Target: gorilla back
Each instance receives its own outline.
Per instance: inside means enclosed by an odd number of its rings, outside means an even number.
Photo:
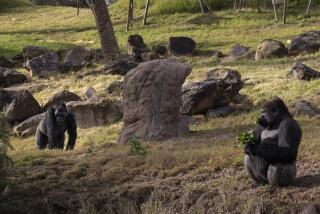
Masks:
[[[37,128],[36,135],[36,144],[39,149],[44,149],[48,146],[49,149],[64,149],[65,132],[67,131],[69,136],[68,143],[66,149],[69,150],[74,148],[76,142],[77,134],[77,128],[76,121],[73,114],[67,111],[67,107],[64,103],[60,103],[48,108],[43,119],[42,119]]]
[[[276,97],[264,105],[262,112],[257,122],[258,124],[254,132],[256,144],[249,144],[245,146],[245,157],[244,162],[246,170],[251,178],[260,183],[269,183],[278,186],[285,186],[293,183],[296,175],[296,159],[298,154],[298,150],[302,135],[301,129],[298,123],[293,118],[284,102],[280,98]]]

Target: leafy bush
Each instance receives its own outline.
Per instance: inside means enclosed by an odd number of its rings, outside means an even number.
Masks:
[[[11,128],[9,123],[7,121],[4,113],[2,111],[0,114],[0,171],[2,171],[7,168],[7,167],[13,163],[11,159],[7,156],[7,152],[8,148],[11,148],[12,150],[12,146],[10,144],[10,132]]]
[[[253,132],[247,132],[245,133],[240,133],[237,138],[237,140],[240,145],[253,144],[255,143],[255,138]]]
[[[131,139],[129,142],[130,146],[131,144],[130,150],[130,154],[132,155],[136,155],[145,156],[147,153],[146,149],[144,148],[140,142],[136,139]]]

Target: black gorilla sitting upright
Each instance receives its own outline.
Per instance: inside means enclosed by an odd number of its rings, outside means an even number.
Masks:
[[[289,112],[287,107],[283,101],[280,98],[276,97],[264,105],[261,115],[257,122],[258,124],[254,132],[256,144],[246,144],[244,163],[250,177],[259,183],[269,183],[275,186],[284,186],[292,184],[296,175],[296,160],[298,152],[298,148],[301,140],[302,132],[298,123],[293,118]]]
[[[59,103],[52,107],[49,107],[45,114],[44,118],[42,119],[37,128],[36,135],[36,144],[39,149],[44,149],[48,146],[49,149],[64,149],[65,132],[67,131],[69,136],[68,142],[66,150],[70,150],[74,148],[76,142],[77,134],[77,128],[76,121],[73,114],[67,111],[67,106],[63,103]]]

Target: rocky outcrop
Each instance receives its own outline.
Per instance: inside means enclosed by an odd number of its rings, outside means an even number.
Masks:
[[[109,125],[119,121],[123,117],[122,105],[120,101],[119,101],[94,97],[93,98],[85,101],[75,101],[67,103],[67,109],[73,113],[77,122],[77,126],[80,128],[89,128],[98,126]]]
[[[2,67],[0,67],[0,87],[5,88],[3,87],[8,87],[17,84],[21,84],[27,81],[27,77],[23,74],[15,70]]]
[[[53,52],[48,49],[43,47],[35,46],[25,46],[22,50],[22,55],[24,59],[25,63],[28,60],[32,60],[33,58],[38,57],[49,52]]]
[[[290,55],[297,55],[303,53],[308,53],[319,52],[320,46],[320,31],[309,31],[299,35],[296,37],[292,38],[289,46],[288,47],[288,51]]]
[[[187,84],[183,86],[182,91],[182,104],[181,112],[186,115],[206,114],[209,109],[213,109],[219,107],[227,106],[238,94],[243,87],[243,83],[241,80],[241,76],[239,72],[230,69],[224,68],[219,68],[212,71],[208,72],[207,77],[204,81],[196,82]]]
[[[91,64],[92,58],[92,51],[84,47],[80,46],[77,46],[70,49],[69,50],[64,58],[62,63],[60,65],[60,70],[63,72],[75,71],[79,70],[83,67],[87,65]]]
[[[9,91],[0,89],[0,110],[5,110],[5,112],[6,116],[11,123],[20,122],[34,115],[41,113],[42,110],[39,104],[35,99],[30,93],[30,92],[25,90],[17,91]]]
[[[282,42],[270,39],[267,39],[265,40],[259,44],[256,51],[255,60],[259,60],[267,58],[279,58],[287,56],[288,54],[287,48],[285,46]]]
[[[38,125],[42,119],[44,117],[45,113],[41,113],[33,116],[29,118],[17,125],[13,128],[14,133],[21,137],[27,137],[35,135],[36,131]]]
[[[288,107],[291,113],[295,116],[305,116],[314,117],[319,115],[320,113],[320,92],[314,94],[300,98],[297,99],[289,104]]]
[[[106,89],[106,91],[110,94],[121,96],[122,96],[123,88],[123,86],[124,82],[122,81],[114,81],[116,82],[112,82]]]
[[[29,70],[31,76],[44,77],[48,76],[53,75],[59,72],[59,59],[57,54],[53,52],[49,52],[44,54],[26,61],[25,65],[24,65],[27,70]]]
[[[169,46],[168,44],[169,53],[174,56],[193,56],[195,52],[196,46],[196,42],[192,39],[188,37],[170,37],[169,40]]]
[[[72,101],[81,101],[81,98],[76,94],[67,90],[63,90],[63,91],[58,92],[54,94],[49,98],[47,102],[44,106],[45,110],[46,109],[49,107],[59,103],[66,103]]]
[[[317,79],[320,78],[320,72],[317,71],[313,69],[302,63],[297,62],[299,63],[294,63],[292,66],[292,68],[288,74],[287,76],[292,79],[305,80],[309,81],[313,79]]]
[[[122,76],[126,75],[129,71],[137,67],[138,65],[139,64],[132,59],[133,58],[127,57],[119,57],[119,58],[111,62],[105,64],[101,71],[101,72],[105,74],[116,75],[122,75]]]
[[[0,56],[0,67],[11,68],[15,67],[14,66],[14,63],[9,60],[5,57],[4,56]]]
[[[120,143],[125,143],[134,138],[142,140],[160,140],[169,138],[182,136],[188,133],[188,123],[180,113],[181,101],[181,87],[186,78],[191,73],[191,68],[188,66],[175,60],[169,59],[165,60],[155,60],[143,63],[142,63],[136,68],[130,71],[125,77],[123,97],[124,115],[124,122],[122,131],[119,140]]]

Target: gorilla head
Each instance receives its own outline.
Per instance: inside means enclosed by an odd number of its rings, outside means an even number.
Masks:
[[[263,127],[270,127],[275,126],[280,124],[282,120],[286,118],[291,117],[291,115],[287,107],[283,101],[283,100],[278,97],[275,97],[272,99],[264,105],[261,113],[259,119],[258,117],[257,123]]]
[[[60,103],[55,106],[55,110],[54,113],[57,123],[57,124],[61,124],[65,123],[65,122],[67,115],[68,114],[66,105],[64,103]]]

